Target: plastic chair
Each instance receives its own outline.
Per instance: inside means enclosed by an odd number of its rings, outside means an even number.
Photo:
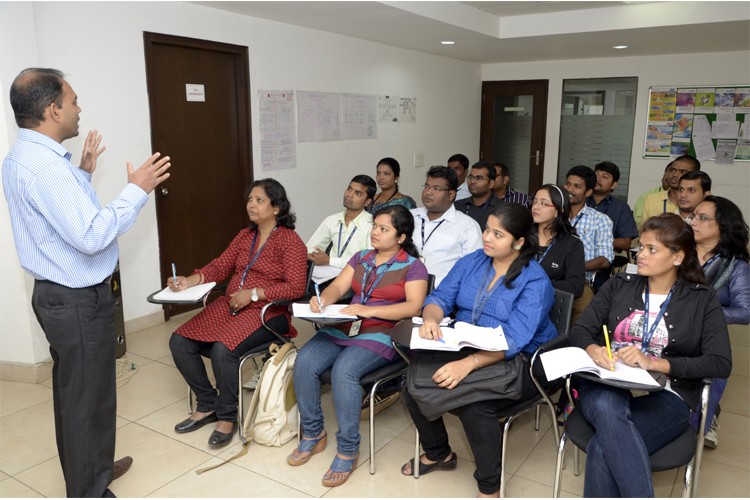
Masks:
[[[651,455],[650,459],[652,472],[674,469],[686,465],[683,489],[683,498],[690,498],[697,494],[699,474],[702,458],[704,443],[704,433],[710,385],[713,380],[706,378],[703,382],[699,412],[700,416],[700,424],[697,430],[689,425],[683,434]],[[585,451],[590,440],[595,435],[595,429],[588,424],[578,407],[571,412],[565,423],[563,434],[559,441],[553,493],[553,498],[559,498],[561,486],[561,473],[563,465],[566,444],[569,439],[576,447],[576,451],[581,450]],[[574,462],[574,475],[579,476],[579,466],[577,456]]]

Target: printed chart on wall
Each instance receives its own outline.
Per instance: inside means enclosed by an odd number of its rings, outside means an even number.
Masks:
[[[750,160],[750,85],[741,86],[680,88],[676,87],[651,87],[649,94],[649,108],[644,151],[644,158],[657,158],[672,157],[689,154],[701,160],[715,160],[717,164],[730,164],[737,160]]]

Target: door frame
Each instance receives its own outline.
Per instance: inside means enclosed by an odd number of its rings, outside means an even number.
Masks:
[[[523,93],[535,95],[535,99],[532,117],[531,150],[539,152],[538,159],[532,154],[529,159],[529,186],[515,186],[522,191],[528,190],[529,195],[543,184],[546,132],[547,108],[548,104],[549,80],[514,80],[512,81],[483,81],[480,126],[480,161],[494,161],[492,149],[494,106],[492,96],[497,95],[518,95]],[[527,86],[530,91],[520,91],[523,86]],[[538,98],[543,99],[537,105]]]
[[[250,96],[249,47],[207,40],[143,31],[143,37],[147,90],[149,85],[149,74],[154,59],[153,54],[155,45],[167,45],[227,53],[234,56],[235,70],[235,78],[234,82],[237,99],[237,141],[239,168],[244,178],[242,182],[248,187],[253,181],[253,174]],[[159,142],[154,136],[155,125],[152,110],[156,108],[155,94],[148,92],[151,151],[161,151]],[[161,281],[163,284],[172,273],[170,260],[163,255],[160,244],[159,259]],[[183,306],[164,305],[165,321],[173,315],[188,311],[202,305],[198,303],[197,305]],[[161,238],[159,228],[163,204],[160,196],[156,196],[157,239]]]

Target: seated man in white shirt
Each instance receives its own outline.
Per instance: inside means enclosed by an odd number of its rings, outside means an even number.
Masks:
[[[377,189],[377,184],[372,178],[366,175],[357,175],[351,181],[344,192],[343,201],[344,211],[327,217],[317,229],[306,244],[308,248],[308,259],[315,263],[312,280],[316,283],[321,285],[326,284],[335,278],[343,269],[354,254],[359,251],[371,248],[370,239],[370,234],[372,226],[372,215],[365,210],[372,202]],[[325,253],[329,245],[331,246],[329,253]]]
[[[436,287],[448,273],[458,259],[483,247],[482,233],[478,224],[474,219],[456,210],[453,204],[455,198],[458,181],[455,171],[450,168],[441,166],[433,166],[428,171],[421,198],[424,206],[411,210],[415,220],[415,227],[412,239],[430,274],[435,276]]]

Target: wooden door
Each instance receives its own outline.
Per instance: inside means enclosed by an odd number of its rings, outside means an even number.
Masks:
[[[239,230],[248,224],[243,193],[252,181],[249,97],[249,72],[247,47],[181,37],[144,32],[144,41],[150,112],[152,149],[171,157],[170,178],[155,190],[158,229],[160,270],[163,284],[172,273],[171,268],[173,262],[179,275],[189,275],[193,269],[203,266],[222,252]],[[165,319],[192,308],[188,306],[173,307],[165,306]]]
[[[508,167],[511,177],[510,185],[513,189],[530,194],[542,185],[548,87],[548,80],[528,80],[524,81],[483,81],[480,141],[480,160],[505,163]]]

